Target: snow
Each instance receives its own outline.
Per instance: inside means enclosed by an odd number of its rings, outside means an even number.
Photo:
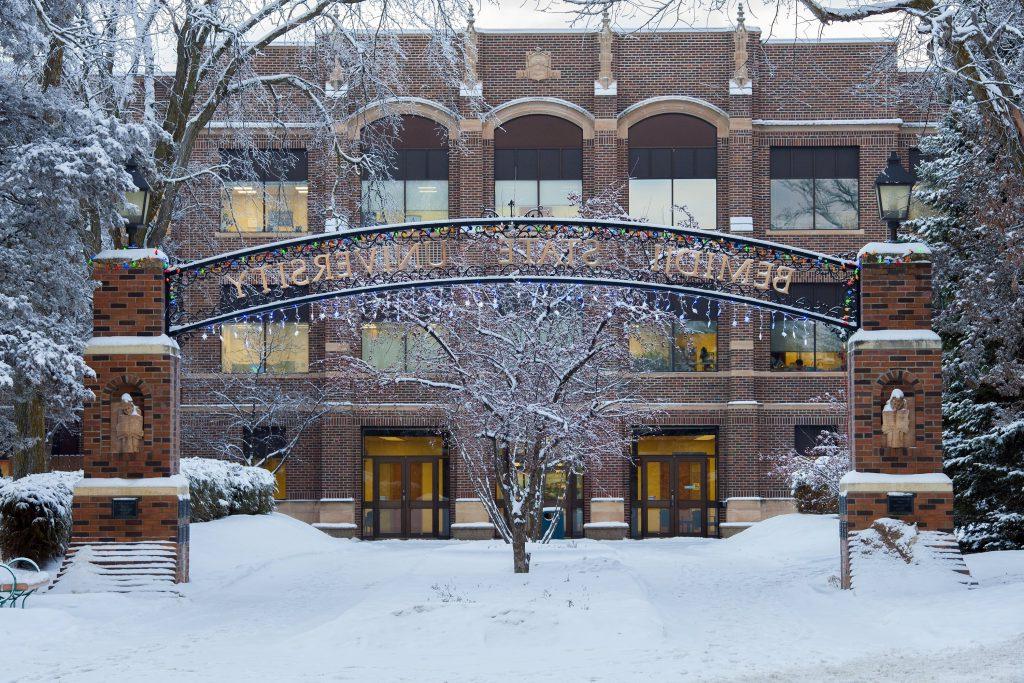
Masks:
[[[901,243],[885,242],[869,242],[862,247],[859,251],[857,257],[858,262],[865,256],[875,256],[879,255],[890,256],[931,255],[932,251],[926,244],[918,242],[905,242]]]
[[[938,334],[931,330],[919,329],[871,330],[859,329],[848,340],[849,345],[860,343],[923,342],[930,344],[941,344],[941,339]]]
[[[92,337],[89,341],[88,346],[90,350],[105,347],[113,347],[156,346],[167,347],[176,350],[180,348],[177,342],[172,338],[165,334],[151,336],[108,336]]]
[[[951,485],[951,479],[943,473],[907,474],[892,474],[850,471],[841,478],[841,484],[874,484],[898,486],[902,484],[922,484]]]
[[[92,259],[95,261],[105,260],[132,261],[148,259],[154,259],[169,263],[168,257],[161,250],[150,248],[134,248],[132,249],[110,249],[101,251]]]
[[[770,518],[728,540],[684,539],[603,542],[570,539],[532,548],[532,573],[513,575],[509,547],[499,541],[362,541],[332,538],[296,520],[276,514],[256,517],[238,516],[192,526],[191,583],[179,586],[182,597],[45,593],[33,596],[25,610],[0,610],[6,652],[32,654],[6,660],[3,678],[27,681],[198,680],[492,681],[737,680],[1018,680],[1024,631],[1024,551],[968,556],[981,587],[936,587],[932,594],[838,590],[833,583],[838,569],[837,518],[794,515]]]
[[[952,563],[942,552],[940,543],[952,538],[947,534],[918,530],[916,526],[894,519],[884,518],[875,521],[872,526],[851,536],[850,544],[853,588],[859,595],[870,594],[885,596],[894,594],[928,596],[965,587],[963,582],[971,580],[951,570]]]
[[[603,522],[589,522],[584,524],[584,528],[590,529],[613,528],[628,528],[628,524],[623,522],[611,521],[607,521]]]
[[[181,491],[188,491],[188,481],[183,475],[173,475],[168,477],[152,477],[136,479],[118,478],[84,478],[75,483],[75,490],[78,491],[93,488],[109,489],[114,488],[139,489],[151,488],[168,489],[172,488]]]

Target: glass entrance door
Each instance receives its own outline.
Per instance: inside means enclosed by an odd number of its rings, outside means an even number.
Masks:
[[[373,458],[375,489],[373,499],[377,513],[374,526],[374,536],[383,538],[436,537],[438,533],[439,471],[440,459],[428,457],[405,457],[401,458]]]
[[[641,533],[644,537],[694,536],[707,536],[705,511],[708,507],[707,456],[701,454],[668,456],[651,456],[641,457],[638,469],[639,508]]]
[[[382,435],[370,434],[364,436],[363,482],[363,538],[395,538],[446,537],[448,533],[447,460],[444,455],[441,439],[434,437],[391,433]]]

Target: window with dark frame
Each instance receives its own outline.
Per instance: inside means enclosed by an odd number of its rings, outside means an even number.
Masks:
[[[859,224],[859,149],[855,147],[772,147],[770,151],[771,230],[818,230],[857,229]]]
[[[245,232],[308,232],[308,163],[306,149],[268,149],[264,150],[220,149],[220,158],[224,167],[220,173],[222,180],[222,210],[221,229]]]
[[[780,316],[773,323],[770,339],[771,369],[777,371],[840,371],[846,368],[846,354],[844,340],[831,325],[807,320],[792,320]],[[846,294],[845,285],[830,283],[793,283],[787,295],[776,297],[781,303],[797,304],[834,315],[841,313]]]
[[[573,123],[556,117],[544,115],[531,115],[518,118],[504,124],[496,130],[494,145],[495,212],[507,217],[514,208],[515,215],[524,215],[534,210],[556,217],[572,217],[578,215],[578,208],[570,204],[569,195],[582,193],[582,130]]]
[[[810,425],[794,425],[794,450],[801,453],[805,453],[816,445],[822,432],[833,432],[838,429],[835,425],[812,424]]]
[[[276,481],[275,499],[283,499],[287,497],[287,486],[286,465],[281,463],[287,453],[279,453],[271,458],[274,453],[282,450],[287,445],[286,430],[284,426],[275,425],[253,427],[243,427],[242,443],[243,455],[248,462],[257,463],[263,468],[273,473]]]
[[[77,421],[70,425],[61,424],[56,427],[51,434],[50,438],[51,452],[51,456],[74,456],[82,454],[82,442],[81,423]]]
[[[244,426],[242,440],[243,456],[250,462],[259,462],[264,460],[287,444],[285,427],[276,425],[251,428]]]
[[[717,225],[717,131],[713,125],[696,117],[680,114],[660,114],[636,123],[629,129],[629,210],[631,214],[652,223],[679,225],[687,223],[691,215],[701,229],[715,229]]]
[[[221,330],[221,357],[222,371],[228,373],[307,373],[309,366],[309,333],[311,314],[310,306],[306,304],[279,312],[262,320],[253,320],[223,324]],[[259,288],[247,286],[246,295],[247,308],[272,300],[273,293],[266,294]],[[225,285],[222,289],[222,297],[233,299],[236,291],[233,285]]]
[[[363,169],[361,185],[363,225],[439,220],[448,218],[449,151],[446,130],[438,123],[420,116],[403,116],[401,130],[389,143],[393,147],[386,174],[379,178],[373,178]],[[381,134],[394,136],[388,131],[377,131]]]
[[[682,320],[673,320],[670,331],[661,326],[639,327],[631,331],[629,341],[633,372],[714,372],[717,368],[718,317],[719,309],[710,305],[698,307],[696,300],[683,297],[672,297],[668,304],[673,312],[678,314]]]

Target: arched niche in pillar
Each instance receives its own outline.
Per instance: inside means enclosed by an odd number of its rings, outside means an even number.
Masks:
[[[101,414],[102,432],[104,436],[104,450],[111,456],[117,458],[127,458],[144,452],[152,446],[152,398],[151,393],[143,380],[133,375],[120,375],[106,384],[101,393]],[[130,411],[122,397],[130,396],[134,412]],[[125,440],[129,440],[138,433],[138,440],[126,447]]]

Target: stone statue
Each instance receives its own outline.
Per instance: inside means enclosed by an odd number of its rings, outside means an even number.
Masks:
[[[113,437],[113,453],[118,454],[133,454],[139,452],[144,436],[143,413],[135,404],[130,394],[124,393],[121,398],[120,402],[112,406],[112,417],[111,422]]]
[[[882,430],[886,437],[886,445],[890,448],[910,448],[910,434],[911,430],[909,406],[903,392],[899,389],[894,389],[884,407],[882,414]]]

